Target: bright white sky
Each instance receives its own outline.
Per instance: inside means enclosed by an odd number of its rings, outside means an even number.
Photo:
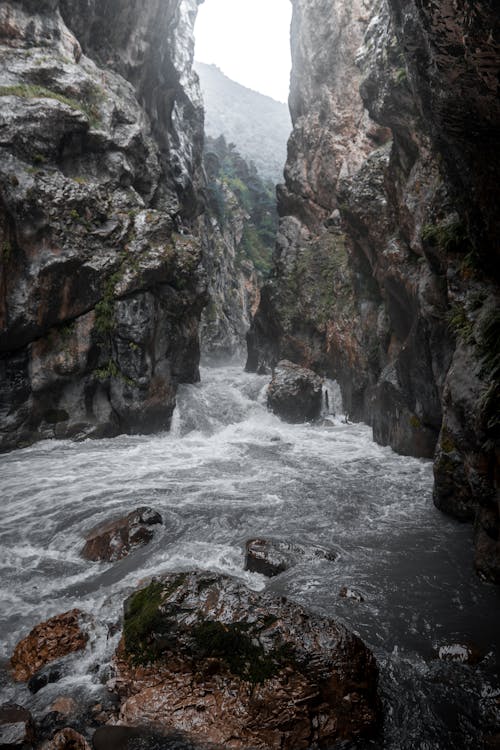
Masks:
[[[198,17],[195,28],[196,44],[195,59],[201,62],[215,64],[230,78],[247,87],[284,102],[288,99],[291,63],[289,34],[292,8],[290,0],[206,0],[198,9]]]

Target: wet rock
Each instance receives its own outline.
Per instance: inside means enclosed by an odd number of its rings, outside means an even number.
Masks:
[[[4,750],[28,750],[32,747],[35,740],[35,732],[33,720],[30,712],[26,709],[18,705],[11,703],[0,705],[0,747]]]
[[[373,729],[377,714],[377,670],[374,658],[358,637],[333,621],[311,615],[298,605],[270,594],[252,592],[235,579],[217,574],[192,572],[165,576],[132,595],[125,603],[124,635],[115,656],[117,674],[115,688],[121,699],[120,719],[127,724],[157,723],[168,728],[174,728],[204,741],[237,748],[300,750],[316,743],[326,747],[338,740],[354,737]]]
[[[28,680],[28,688],[34,695],[48,684],[50,683],[54,683],[61,679],[62,673],[60,669],[54,668],[40,671]]]
[[[333,561],[337,560],[337,553],[314,545],[304,545],[279,540],[265,539],[258,538],[247,541],[245,547],[245,570],[262,574],[268,577],[275,576],[302,562],[318,559]]]
[[[364,602],[364,596],[358,591],[347,586],[343,586],[340,591],[339,594],[340,597],[350,599],[359,602]]]
[[[126,556],[136,547],[145,545],[152,539],[154,532],[152,527],[163,523],[161,515],[150,507],[142,507],[133,511],[123,518],[107,522],[96,527],[88,534],[86,542],[80,554],[86,559],[94,561],[104,561],[113,562]]]
[[[52,703],[51,707],[51,711],[67,717],[69,716],[76,715],[78,711],[78,705],[74,698],[67,696],[60,696]]]
[[[205,300],[198,221],[203,125],[203,110],[192,65],[196,3],[156,0],[145,11],[130,4],[125,14],[118,0],[112,3],[46,2],[1,0],[0,57],[2,132],[0,171],[0,450],[7,450],[47,438],[110,437],[120,433],[146,433],[170,428],[178,383],[199,380],[199,319]],[[184,234],[175,232],[182,221]]]
[[[65,727],[54,735],[54,738],[43,745],[43,750],[93,750],[83,735],[78,732],[74,729],[69,727]]]
[[[452,643],[439,646],[437,653],[439,660],[473,665],[479,662],[483,657],[479,650],[473,644],[457,643]]]
[[[297,423],[313,420],[320,416],[322,401],[322,379],[312,371],[286,360],[281,360],[274,370],[273,378],[269,386],[267,399],[268,407],[286,422]]]
[[[26,681],[35,675],[47,664],[62,657],[85,648],[88,640],[88,634],[83,629],[84,622],[89,618],[79,610],[75,609],[63,614],[55,616],[33,628],[29,635],[18,643],[11,658],[11,665],[13,672],[13,676],[16,681]]]
[[[97,729],[92,739],[93,750],[209,750],[205,744],[193,744],[186,735],[177,732],[173,733],[169,732],[161,733],[156,729],[149,727],[108,726]]]

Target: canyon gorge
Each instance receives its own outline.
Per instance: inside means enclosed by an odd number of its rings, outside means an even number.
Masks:
[[[6,520],[0,533],[2,593],[0,673],[0,746],[63,750],[71,748],[322,748],[427,750],[499,747],[498,584],[500,580],[500,334],[499,245],[500,22],[495,0],[292,0],[291,128],[283,180],[274,194],[267,175],[225,138],[205,135],[203,99],[193,60],[197,0],[0,0],[0,454]],[[296,418],[299,386],[315,391],[309,419]],[[287,403],[281,412],[272,403],[283,386]],[[265,561],[248,563],[252,550]]]

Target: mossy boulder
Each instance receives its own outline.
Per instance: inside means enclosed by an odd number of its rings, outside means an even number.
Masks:
[[[219,745],[240,748],[278,748],[299,750],[315,743],[322,748],[367,732],[374,728],[377,716],[377,669],[373,656],[359,638],[331,620],[315,617],[298,605],[271,594],[251,591],[236,579],[212,573],[192,572],[162,576],[128,598],[124,611],[124,634],[115,656],[117,674],[115,688],[121,699],[120,720],[129,725],[153,723]]]

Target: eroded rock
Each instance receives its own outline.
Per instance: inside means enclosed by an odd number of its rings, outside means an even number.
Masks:
[[[54,738],[45,744],[43,750],[93,750],[83,735],[78,732],[74,729],[69,727],[65,727],[54,735]]]
[[[30,712],[21,706],[11,703],[0,705],[0,748],[7,750],[27,750],[32,747],[35,740],[35,732],[33,720]]]
[[[28,635],[18,643],[11,658],[13,676],[16,681],[27,681],[37,673],[46,665],[71,653],[84,649],[88,641],[88,634],[83,628],[88,617],[76,608],[63,614],[55,616],[44,622],[34,627]]]
[[[89,560],[114,562],[128,555],[133,548],[147,544],[153,537],[154,531],[152,527],[163,523],[161,515],[150,507],[142,507],[133,511],[123,518],[104,523],[96,527],[88,534],[86,542],[80,555]]]
[[[167,575],[132,595],[125,603],[124,635],[115,656],[117,675],[115,688],[122,699],[120,719],[127,724],[156,723],[226,747],[292,750],[306,749],[314,742],[326,747],[338,740],[353,737],[373,729],[377,715],[377,668],[373,657],[360,639],[335,622],[308,614],[302,607],[270,594],[250,591],[235,579],[215,574],[194,572]]]
[[[314,545],[303,545],[285,541],[259,538],[247,541],[245,547],[245,570],[262,574],[268,577],[273,577],[298,564],[309,560],[322,559],[333,561],[337,560],[337,553]]]
[[[281,360],[274,370],[273,377],[268,389],[267,403],[269,408],[286,422],[297,423],[314,420],[320,416],[322,401],[322,390],[323,380],[312,371],[287,360]]]

